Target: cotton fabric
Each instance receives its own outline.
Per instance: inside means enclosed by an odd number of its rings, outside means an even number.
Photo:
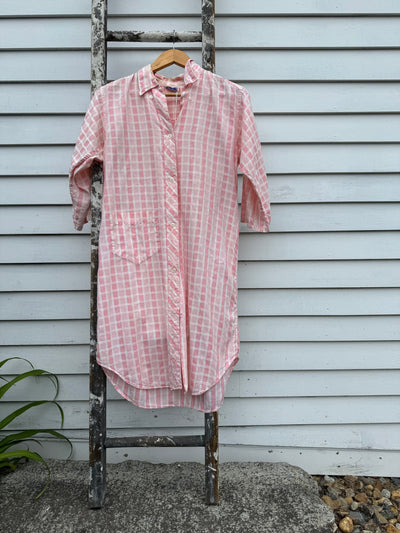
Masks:
[[[271,216],[267,176],[249,93],[245,88],[203,68],[191,59],[186,63],[184,73],[172,78],[153,72],[150,63],[133,74],[106,84],[95,92],[89,104],[73,154],[69,175],[69,186],[73,209],[73,225],[79,232],[90,219],[91,164],[96,160],[103,163],[104,175],[102,216],[100,229],[97,310],[97,360],[111,383],[122,396],[139,407],[148,408],[183,406],[206,412],[217,411],[222,405],[228,380],[239,358],[239,338],[237,296],[237,264],[240,220],[257,232],[269,232]],[[243,173],[242,202],[239,220],[237,170]],[[181,97],[165,97],[166,86],[180,89]]]

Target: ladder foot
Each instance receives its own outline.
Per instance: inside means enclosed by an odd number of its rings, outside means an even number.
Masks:
[[[106,476],[105,467],[100,461],[90,466],[90,472],[88,501],[88,505],[90,509],[95,509],[102,508],[104,503],[106,483]]]

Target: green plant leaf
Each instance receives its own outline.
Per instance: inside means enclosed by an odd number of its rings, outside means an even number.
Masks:
[[[23,360],[29,363],[30,367],[31,366],[33,370],[34,368],[33,364],[28,360],[28,359],[16,356],[12,357],[11,357],[4,360],[0,361],[0,368],[9,361],[14,359],[18,359]]]
[[[12,468],[15,472],[16,468],[16,465],[14,463],[5,461],[0,461],[0,469],[7,467],[8,467]]]
[[[16,410],[10,414],[0,421],[0,430],[7,426],[11,422],[16,418],[21,415],[28,410],[39,405],[49,403],[53,403],[59,409],[61,416],[62,421],[61,422],[61,427],[63,427],[64,421],[64,414],[62,409],[60,405],[56,401],[52,400],[41,400],[39,401],[34,401],[27,404]]]
[[[56,394],[53,400],[57,397],[59,390],[59,382],[57,376],[44,370],[40,369],[33,369],[33,370],[20,374],[8,382],[6,379],[7,384],[0,387],[0,400],[6,392],[15,384],[23,379],[34,376],[38,376],[43,375],[51,379],[56,389]]]
[[[67,441],[70,446],[70,453],[67,459],[71,456],[73,449],[72,443],[69,438],[58,432],[54,430],[50,429],[39,429],[37,430],[26,430],[16,433],[7,436],[0,441],[0,452],[4,451],[3,448],[6,449],[20,442],[31,440],[37,442],[42,445],[37,439],[32,439],[31,437],[38,434],[42,433],[46,433],[50,434],[59,439],[63,439]]]
[[[12,444],[16,442],[17,441],[22,441],[27,439],[31,437],[36,434],[41,432],[41,430],[25,430],[15,433],[13,433],[7,436],[0,440],[0,452],[2,448],[4,446],[14,445]]]
[[[47,488],[50,480],[51,474],[48,464],[44,460],[38,452],[33,452],[28,449],[10,451],[10,448],[29,441],[34,442],[42,446],[42,443],[33,436],[42,433],[47,433],[58,439],[63,439],[67,441],[70,446],[70,453],[68,459],[71,455],[73,449],[71,440],[57,431],[50,429],[40,429],[28,430],[30,429],[12,433],[0,440],[0,469],[9,468],[16,471],[17,463],[23,459],[34,460],[43,463],[46,467],[48,471],[48,480],[45,487],[35,498],[39,498]],[[56,390],[53,400],[46,400],[32,401],[16,410],[8,415],[2,420],[0,420],[0,430],[6,427],[14,420],[30,409],[48,403],[53,403],[59,410],[61,417],[61,428],[64,424],[64,413],[60,404],[55,400],[59,391],[59,381],[57,376],[53,373],[40,369],[35,369],[31,362],[27,359],[20,357],[10,357],[0,362],[0,368],[11,360],[16,359],[24,360],[31,366],[32,370],[21,373],[9,380],[0,375],[1,383],[5,383],[0,388],[0,400],[12,386],[28,377],[38,377],[42,376],[50,378]]]
[[[43,446],[41,442],[37,439],[31,438],[28,438],[24,439],[15,439],[6,444],[3,445],[1,440],[0,443],[0,453],[4,453],[7,450],[13,446],[15,446],[18,444],[26,442],[31,441],[35,442],[41,446]]]
[[[32,459],[42,463],[45,465],[48,471],[48,480],[46,484],[44,489],[35,497],[39,498],[47,488],[49,484],[51,477],[51,472],[49,467],[47,463],[38,453],[27,450],[18,450],[4,453],[0,453],[0,465],[4,461],[11,458],[23,458]]]

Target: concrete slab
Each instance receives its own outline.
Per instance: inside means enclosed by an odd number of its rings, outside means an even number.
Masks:
[[[219,484],[220,492],[220,505],[208,506],[205,502],[204,477],[204,466],[198,463],[156,464],[131,460],[116,464],[107,464],[107,486],[104,506],[100,509],[88,509],[88,486],[89,470],[87,461],[47,460],[52,472],[52,480],[46,492],[39,499],[34,498],[45,486],[47,471],[44,466],[31,462],[21,464],[15,472],[0,477],[0,512],[2,533],[155,533],[159,532],[166,533],[332,533],[334,529],[334,515],[328,506],[320,499],[317,484],[310,475],[300,468],[284,463],[221,463]]]

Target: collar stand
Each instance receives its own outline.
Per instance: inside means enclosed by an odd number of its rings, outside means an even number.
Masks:
[[[139,70],[138,75],[139,94],[142,95],[152,88],[158,86],[157,79],[151,67],[151,63]],[[192,59],[189,59],[186,64],[184,73],[172,78],[163,77],[170,82],[181,80],[183,78],[185,86],[196,81],[200,76],[203,69]]]

